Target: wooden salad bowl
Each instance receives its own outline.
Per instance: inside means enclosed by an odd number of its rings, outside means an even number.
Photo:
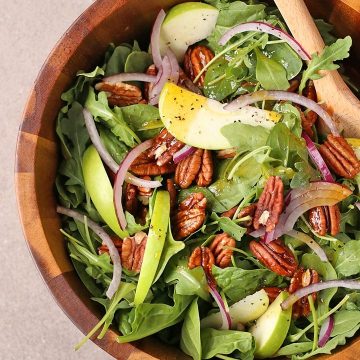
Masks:
[[[98,0],[79,17],[61,39],[44,64],[35,83],[27,104],[18,136],[15,177],[18,203],[23,229],[31,253],[46,283],[59,305],[79,329],[85,334],[101,319],[101,309],[90,300],[90,296],[78,277],[67,254],[63,237],[59,231],[60,219],[55,210],[56,200],[54,184],[59,155],[59,147],[55,132],[57,114],[62,105],[60,96],[74,81],[76,72],[80,69],[88,71],[101,62],[109,42],[119,43],[139,39],[145,43],[149,41],[149,30],[160,8],[167,9],[183,0]],[[343,36],[350,34],[353,38],[352,64],[349,69],[352,79],[359,77],[360,47],[360,0],[308,0],[308,5],[314,17],[322,17],[332,22],[338,35]],[[117,359],[190,359],[178,349],[165,344],[153,337],[129,344],[119,344],[115,341],[118,334],[115,329],[108,331],[103,340],[95,340],[96,344]],[[356,338],[331,356],[323,357],[329,359],[351,359],[360,358],[360,338]]]

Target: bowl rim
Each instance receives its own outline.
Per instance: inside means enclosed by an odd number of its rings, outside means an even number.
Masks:
[[[99,319],[85,304],[81,303],[76,304],[84,314],[79,317],[70,309],[67,296],[61,297],[60,291],[65,291],[73,300],[77,300],[79,293],[70,285],[73,280],[74,271],[70,268],[64,272],[61,264],[57,264],[49,248],[49,253],[52,257],[51,264],[36,255],[31,245],[41,237],[43,244],[47,243],[40,215],[40,209],[35,192],[35,167],[34,162],[36,150],[39,146],[56,153],[57,144],[48,137],[39,135],[40,127],[31,127],[28,122],[33,118],[41,118],[47,103],[42,100],[50,97],[53,84],[57,82],[62,70],[66,65],[70,57],[89,34],[90,30],[81,28],[80,24],[86,24],[88,19],[95,16],[101,11],[100,24],[105,18],[104,11],[110,14],[114,4],[114,0],[96,0],[79,15],[56,43],[44,62],[35,80],[25,105],[18,132],[15,162],[15,187],[18,209],[23,235],[33,260],[53,298],[67,316],[82,333],[86,334]],[[118,344],[116,340],[117,334],[110,328],[103,340],[91,340],[110,355],[118,359],[157,359],[176,351],[173,347],[164,352],[159,351],[155,348],[159,342],[155,339],[141,341],[128,344]],[[334,354],[320,357],[332,359],[345,357],[353,355],[355,348],[360,348],[360,335],[343,346]],[[51,77],[53,83],[45,87],[46,91],[39,95],[36,90],[39,83],[44,84],[48,79],[50,67],[54,72]],[[57,55],[66,48],[69,52],[68,56],[62,58]],[[118,0],[118,8],[127,4],[130,0]],[[182,357],[174,353],[174,359],[190,359],[184,353]],[[164,348],[167,345],[161,343]]]

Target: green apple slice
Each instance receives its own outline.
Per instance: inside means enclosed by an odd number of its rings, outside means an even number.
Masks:
[[[222,135],[221,128],[226,125],[238,122],[255,126],[262,126],[268,128],[273,127],[277,121],[281,118],[280,114],[256,108],[257,107],[247,106],[235,111],[228,111],[223,109],[224,105],[218,101],[204,97],[182,88],[172,83],[166,83],[161,92],[159,102],[159,110],[161,119],[164,125],[171,134],[179,140],[189,145],[200,148],[212,150],[217,150],[230,148],[231,146],[227,138]]]
[[[128,233],[120,228],[116,215],[113,200],[113,189],[101,159],[97,151],[92,144],[85,152],[83,156],[83,162],[82,167],[85,187],[89,194],[91,199],[100,215],[108,226],[121,238],[128,236]]]
[[[219,12],[216,8],[210,5],[199,2],[187,2],[173,6],[168,13],[162,25],[160,39],[161,47],[163,54],[168,46],[174,53],[179,61],[181,62],[188,47],[193,44],[208,37],[212,32],[214,30]]]
[[[257,319],[265,313],[269,306],[269,300],[268,296],[263,289],[251,295],[250,295],[239,301],[229,307],[229,312],[232,323],[232,328],[236,329],[238,323],[245,324],[249,322]],[[213,313],[206,317],[201,320],[201,328],[215,328],[220,329],[222,325],[222,318],[220,312],[216,312],[218,313]]]
[[[255,353],[256,358],[262,359],[270,357],[276,353],[286,338],[290,325],[292,312],[292,308],[283,311],[280,304],[289,296],[287,292],[283,291],[278,296],[263,315],[259,318],[254,326],[250,330],[255,339],[256,348]]]

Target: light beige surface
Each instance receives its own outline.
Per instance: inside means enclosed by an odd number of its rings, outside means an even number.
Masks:
[[[46,57],[58,39],[85,8],[91,4],[92,0],[0,0],[0,67],[1,71],[0,90],[0,240],[1,247],[0,274],[0,359],[5,360],[39,359],[44,360],[50,359],[55,360],[88,359],[86,360],[110,359],[110,357],[90,342],[78,352],[74,352],[73,345],[83,336],[55,303],[42,280],[30,256],[22,234],[18,218],[13,181],[14,159],[17,131],[28,93],[37,74]]]

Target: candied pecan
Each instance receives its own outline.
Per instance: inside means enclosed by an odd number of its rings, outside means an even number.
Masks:
[[[222,213],[221,216],[222,217],[232,218],[235,214],[237,209],[237,206],[234,207]]]
[[[172,159],[174,154],[180,150],[185,144],[179,141],[164,128],[155,138],[152,146],[147,154],[148,158],[155,158],[157,166],[162,166],[169,163],[172,163]]]
[[[197,76],[206,65],[213,59],[214,55],[212,51],[208,47],[200,45],[195,45],[197,46],[189,47],[185,55],[184,60],[184,70],[188,77],[193,81],[194,81]],[[200,77],[198,81],[197,80],[197,85],[203,86],[206,72],[206,70]]]
[[[171,211],[173,210],[176,204],[176,199],[177,193],[175,188],[174,181],[171,179],[167,179],[167,183],[166,186],[168,193],[169,191],[170,199],[170,207]]]
[[[142,203],[144,205],[148,205],[149,203],[149,199],[153,192],[153,189],[139,186],[138,189],[138,198]],[[151,180],[151,177],[147,176],[146,176],[141,177],[145,180]]]
[[[294,274],[291,280],[289,288],[289,294],[293,293],[299,289],[310,285],[319,282],[319,275],[315,270],[311,269],[307,269],[299,268]],[[310,312],[310,307],[307,296],[305,296],[297,301],[293,306],[292,315],[294,318],[298,318],[301,316],[308,316]],[[312,293],[312,297],[315,302],[318,294]]]
[[[300,83],[300,81],[299,80],[295,78],[290,81],[290,87],[286,90],[289,92],[296,92],[299,87]]]
[[[137,221],[140,225],[145,225],[146,223],[146,217],[148,213],[148,206],[142,205],[141,204],[138,210],[136,219]]]
[[[263,288],[267,294],[269,298],[270,303],[272,303],[282,291],[287,290],[277,287],[266,287],[264,288]]]
[[[309,221],[314,231],[321,236],[324,236],[328,232],[333,236],[337,235],[340,230],[340,223],[341,217],[339,208],[337,204],[332,206],[321,206],[313,208],[309,212]]]
[[[149,95],[151,91],[154,86],[154,84],[150,82],[145,82],[144,85],[144,96],[147,101],[149,101]],[[153,75],[153,76],[157,75],[157,70],[155,65],[153,64],[149,66],[146,72],[147,75]]]
[[[353,149],[343,137],[329,134],[326,141],[319,147],[319,151],[323,157],[325,161],[334,172],[338,175],[345,178],[353,178],[359,173],[360,169],[360,162],[357,157]]]
[[[215,263],[218,267],[223,268],[224,268],[229,266],[231,262],[231,257],[233,253],[233,249],[224,249],[224,247],[229,247],[234,248],[235,246],[235,241],[231,236],[226,233],[224,233],[216,235],[210,246],[210,250],[211,250],[215,257]]]
[[[119,253],[120,255],[121,253],[121,251],[123,242],[120,238],[116,237],[111,237],[112,241],[113,239],[114,244],[117,249]],[[98,253],[101,254],[105,253],[109,253],[109,249],[108,249],[107,245],[103,244],[99,247],[98,248]]]
[[[185,73],[180,67],[179,76],[178,85],[197,94],[202,95],[202,92]]]
[[[241,209],[237,216],[238,219],[244,218],[249,216],[251,218],[242,224],[243,226],[248,227],[252,227],[253,222],[253,218],[257,207],[257,203],[253,203]],[[238,207],[233,207],[233,208],[221,214],[221,217],[227,217],[231,218],[235,215],[237,208]]]
[[[175,183],[183,189],[187,188],[191,185],[194,180],[196,180],[197,185],[202,187],[210,185],[212,180],[213,170],[213,164],[211,152],[209,150],[197,149],[194,153],[190,155],[178,163],[175,173]]]
[[[259,242],[252,240],[249,244],[250,250],[255,257],[265,266],[272,271],[282,276],[287,276],[289,277],[293,275],[297,268],[297,263],[295,258],[293,254],[290,250],[280,239],[277,239],[267,244],[264,242]]]
[[[190,235],[200,228],[203,224],[205,220],[206,210],[206,200],[205,196],[201,193],[193,193],[180,203],[177,211],[173,217],[174,238],[178,240],[186,237]]]
[[[134,215],[136,212],[138,208],[138,198],[137,200],[138,189],[135,185],[128,183],[126,184],[125,193],[125,210]]]
[[[189,258],[188,265],[189,269],[193,269],[199,266],[201,266],[210,270],[211,271],[212,266],[215,262],[215,260],[214,256],[212,252],[209,248],[205,247],[196,247],[193,251]]]
[[[144,176],[148,175],[153,176],[167,174],[174,172],[176,167],[174,163],[170,162],[166,164],[160,166],[156,163],[155,159],[148,156],[148,151],[145,151],[136,158],[133,162],[130,167],[130,171],[139,176]]]
[[[134,236],[125,238],[123,241],[121,255],[121,261],[124,268],[130,271],[136,272],[136,273],[140,272],[141,267],[147,240],[147,235],[143,232],[137,232]]]
[[[283,183],[280,177],[276,176],[270,176],[265,185],[264,189],[259,199],[255,213],[254,218],[253,224],[255,229],[258,229],[262,225],[266,226],[266,232],[271,232],[275,227],[279,220],[279,217],[283,209],[284,199],[283,192],[284,194],[284,188]]]
[[[119,106],[124,106],[136,104],[140,103],[143,99],[142,97],[142,93],[140,88],[136,86],[121,82],[115,83],[101,82],[95,85],[96,90],[103,91],[107,93],[108,100],[110,105]]]
[[[236,149],[234,148],[228,148],[230,149],[218,150],[216,153],[216,157],[220,159],[225,159],[234,158],[236,155]]]

